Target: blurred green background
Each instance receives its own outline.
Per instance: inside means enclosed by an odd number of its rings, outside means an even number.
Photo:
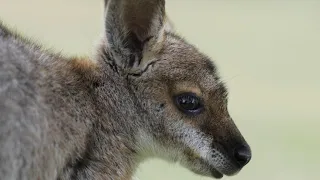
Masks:
[[[320,0],[192,0],[167,0],[167,11],[177,30],[180,34],[214,59],[220,70],[222,76],[230,88],[230,112],[241,131],[251,146],[253,153],[253,160],[236,176],[223,178],[237,180],[318,180],[320,176],[319,172],[320,164],[320,115],[319,111],[320,93]],[[79,54],[90,55],[103,30],[103,0],[0,0],[0,19],[24,34],[56,50],[71,55]],[[204,180],[210,179],[195,175],[176,164],[170,164],[161,160],[150,160],[141,165],[136,174],[137,178],[141,180]]]

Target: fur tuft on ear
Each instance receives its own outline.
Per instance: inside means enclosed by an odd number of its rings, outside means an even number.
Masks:
[[[106,29],[105,30],[107,43],[107,50],[110,57],[116,64],[119,67],[126,71],[131,68],[139,66],[143,57],[143,50],[152,45],[149,41],[156,42],[159,37],[163,35],[162,30],[167,27],[164,26],[165,16],[165,0],[105,0],[106,13],[105,22]]]

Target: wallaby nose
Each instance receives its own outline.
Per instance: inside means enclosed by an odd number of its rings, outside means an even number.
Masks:
[[[245,166],[251,159],[251,151],[249,147],[247,146],[242,145],[234,149],[234,157],[235,159],[241,167]]]

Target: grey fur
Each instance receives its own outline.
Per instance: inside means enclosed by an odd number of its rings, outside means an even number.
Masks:
[[[164,0],[113,0],[106,3],[106,35],[97,51],[97,55],[93,60],[82,58],[69,58],[51,52],[11,31],[0,23],[0,177],[4,180],[65,180],[72,179],[121,180],[130,179],[137,166],[145,157],[156,156],[179,161],[185,166],[196,173],[209,176],[219,177],[219,174],[233,175],[243,168],[236,165],[229,152],[238,144],[247,144],[230,117],[226,109],[226,89],[216,72],[216,68],[208,58],[173,32],[165,15]],[[198,117],[188,117],[178,111],[171,97],[181,91],[199,91],[205,102],[206,111]],[[198,155],[207,151],[210,145],[210,151],[204,156]]]

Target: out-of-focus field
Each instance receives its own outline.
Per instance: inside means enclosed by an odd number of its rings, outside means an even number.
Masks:
[[[253,160],[237,176],[224,178],[238,180],[316,180],[320,179],[319,171],[320,163],[320,112],[320,1],[316,0],[280,0],[276,1],[264,0],[167,0],[167,11],[175,25],[178,32],[214,59],[230,90],[230,111],[236,123],[251,146],[253,151]],[[103,31],[103,0],[0,0],[0,19],[16,29],[48,46],[71,55],[78,54],[91,54],[94,46]],[[208,178],[197,176],[176,164],[169,164],[160,160],[150,160],[141,165],[136,175],[141,180],[204,180]]]

